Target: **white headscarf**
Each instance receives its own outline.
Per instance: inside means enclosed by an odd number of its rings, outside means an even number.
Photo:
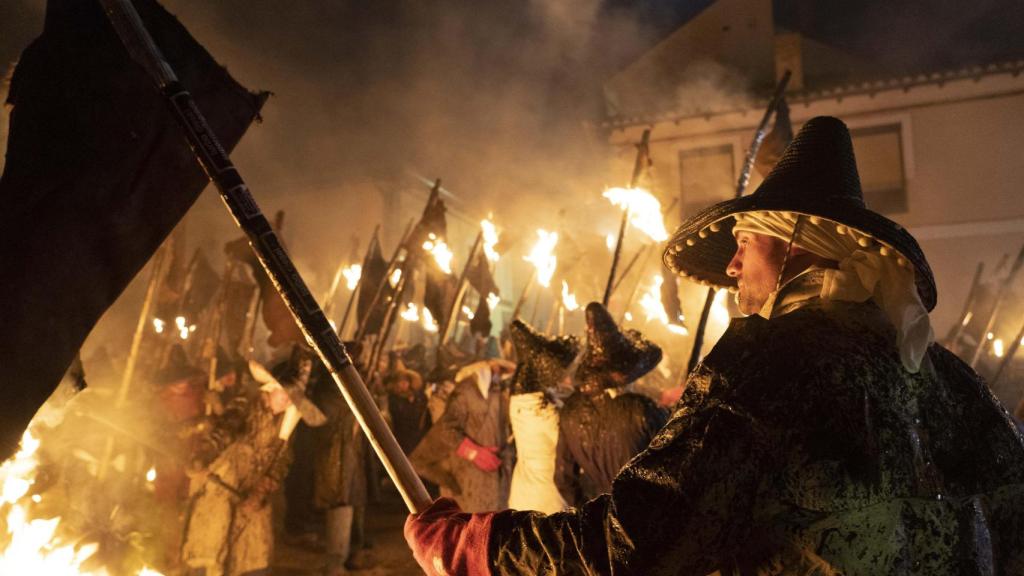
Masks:
[[[880,244],[869,236],[842,224],[814,216],[804,216],[793,244],[816,255],[838,262],[838,269],[826,269],[820,296],[823,300],[831,300],[861,302],[871,299],[881,308],[897,330],[897,339],[902,364],[912,373],[918,372],[927,349],[934,338],[927,311],[916,289],[914,268],[894,249]],[[737,214],[733,233],[744,231],[773,236],[788,242],[792,237],[798,214],[790,212],[762,211]]]

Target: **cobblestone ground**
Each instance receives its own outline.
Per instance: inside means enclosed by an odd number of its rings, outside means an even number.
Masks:
[[[402,530],[407,514],[404,504],[393,488],[383,491],[380,503],[371,506],[367,512],[367,536],[374,543],[369,552],[377,563],[373,568],[349,571],[354,576],[413,576],[423,574],[413,559],[402,534]],[[302,546],[278,539],[274,569],[274,575],[295,576],[319,575],[326,560],[325,554],[308,546]]]

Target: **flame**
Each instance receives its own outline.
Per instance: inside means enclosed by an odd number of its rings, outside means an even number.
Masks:
[[[166,324],[164,320],[160,318],[153,318],[153,324],[155,332],[159,334],[163,333]]]
[[[396,268],[389,277],[388,281],[391,288],[395,288],[400,280],[402,276],[402,270],[397,268]]]
[[[661,287],[664,281],[663,276],[655,274],[651,284],[648,288],[641,296],[639,303],[645,315],[645,322],[656,320],[663,324],[672,333],[683,336],[688,335],[688,331],[686,327],[682,325],[683,317],[681,316],[675,319],[670,319],[663,305],[661,298]]]
[[[147,472],[145,476],[147,482],[151,483],[155,481],[157,477],[157,473],[155,467],[151,467]]]
[[[1002,358],[1005,352],[1004,348],[1004,344],[1003,339],[995,338],[992,344],[993,350],[994,355],[998,358]]]
[[[475,315],[471,309],[467,306],[462,306],[462,312],[466,315],[469,320],[473,320],[475,317]]]
[[[607,198],[611,203],[629,212],[629,223],[657,242],[668,240],[668,233],[664,225],[660,201],[647,190],[640,188],[610,188],[603,193],[603,197]]]
[[[434,233],[430,233],[427,240],[422,245],[423,249],[432,254],[439,268],[446,274],[452,274],[451,262],[452,264],[453,254],[443,239],[438,238]]]
[[[488,218],[480,222],[482,232],[483,248],[487,260],[491,262],[496,262],[501,258],[495,248],[499,240],[499,235],[493,222]]]
[[[726,303],[726,299],[728,295],[728,291],[725,289],[718,289],[715,294],[710,313],[711,317],[717,322],[725,326],[726,326],[730,323],[731,319]]]
[[[361,264],[352,264],[341,271],[346,280],[346,286],[349,291],[354,291],[361,277],[362,269]]]
[[[400,317],[404,320],[412,322],[417,322],[420,320],[420,316],[418,306],[412,302],[406,304],[406,309],[400,313]]]
[[[532,263],[537,269],[537,282],[544,287],[549,287],[553,275],[557,266],[557,259],[554,253],[554,249],[558,242],[558,232],[549,232],[538,228],[537,233],[539,238],[531,250],[528,256],[524,256],[524,260]]]
[[[178,329],[179,337],[183,340],[187,340],[190,334],[196,330],[196,326],[193,324],[188,324],[187,319],[183,316],[177,316],[175,319],[175,325]]]
[[[18,501],[28,493],[35,481],[35,472],[38,461],[36,455],[40,442],[27,430],[23,435],[19,451],[0,467],[0,479],[2,483],[2,504],[11,506],[6,517],[9,539],[0,551],[0,574],[20,574],[71,575],[91,574],[81,572],[81,565],[97,551],[98,544],[75,545],[61,543],[55,534],[61,519],[57,517],[46,519],[28,519],[28,511]],[[98,574],[107,574],[105,570]]]
[[[424,329],[428,332],[435,333],[439,331],[439,327],[437,323],[428,309],[425,306],[422,310],[422,325]]]
[[[570,293],[568,284],[564,279],[562,282],[562,304],[566,311],[576,311],[580,306],[574,293]]]
[[[614,251],[617,240],[617,236],[614,234],[608,234],[605,238],[605,242],[606,246],[610,252]]]
[[[627,311],[624,315],[624,319],[627,321],[632,321],[634,317],[633,317],[632,313]]]
[[[500,304],[501,300],[500,296],[492,292],[488,293],[486,301],[489,308],[492,311]]]

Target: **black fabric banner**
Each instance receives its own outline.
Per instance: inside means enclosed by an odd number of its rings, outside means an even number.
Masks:
[[[12,78],[8,102],[12,105],[6,164],[0,183],[0,268],[3,274],[0,292],[0,459],[12,454],[29,420],[55,387],[95,323],[139,271],[209,182],[153,81],[129,57],[96,1],[52,0],[48,3],[44,31],[24,52]],[[136,8],[184,86],[191,91],[225,146],[234,147],[258,113],[266,94],[253,94],[236,83],[167,11],[153,0],[134,0]]]

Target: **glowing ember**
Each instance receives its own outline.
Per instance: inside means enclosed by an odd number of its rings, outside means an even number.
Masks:
[[[452,274],[451,262],[452,264],[453,254],[445,242],[434,234],[430,233],[427,240],[422,245],[423,249],[432,254],[439,268],[446,274]]]
[[[388,281],[391,288],[395,288],[400,280],[402,276],[402,270],[396,268],[389,277]]]
[[[568,284],[564,279],[562,282],[562,304],[566,311],[574,311],[580,308],[575,293],[570,293]]]
[[[437,323],[428,309],[425,306],[422,310],[422,325],[424,329],[428,332],[434,333],[438,332],[439,328]]]
[[[154,467],[151,467],[147,472],[145,476],[147,482],[151,483],[155,481],[157,477],[157,473]]]
[[[488,261],[492,262],[496,262],[501,258],[495,249],[495,247],[500,239],[496,228],[493,222],[489,219],[485,219],[480,222],[482,232],[483,250]]]
[[[488,294],[487,299],[486,299],[489,309],[493,311],[496,307],[500,304],[501,300],[500,296],[492,292]]]
[[[400,317],[404,320],[412,322],[416,322],[420,321],[420,317],[419,310],[417,305],[413,303],[407,303],[406,308],[400,313]]]
[[[471,309],[467,306],[462,306],[462,311],[466,316],[469,320],[473,320],[475,316],[475,315]]]
[[[362,270],[361,264],[353,264],[341,270],[346,282],[346,286],[350,291],[354,291],[360,279]]]
[[[629,212],[629,223],[658,243],[668,239],[668,233],[665,227],[661,211],[661,205],[658,199],[648,191],[641,188],[609,188],[602,195],[615,205]]]
[[[159,318],[154,318],[153,323],[154,329],[156,333],[163,333],[166,325],[165,321]]]
[[[669,331],[678,335],[688,335],[688,330],[682,325],[683,319],[681,315],[675,319],[670,319],[663,305],[661,298],[661,287],[664,281],[662,275],[655,275],[650,286],[640,297],[639,303],[645,315],[645,322],[656,320],[664,324]]]
[[[549,232],[539,228],[537,232],[539,239],[524,260],[532,263],[537,268],[537,282],[544,287],[549,287],[553,275],[557,266],[557,259],[554,253],[554,250],[558,242],[558,232]]]
[[[998,358],[1002,358],[1005,352],[1004,347],[1004,343],[1002,339],[997,338],[993,340],[992,346],[994,355]]]

